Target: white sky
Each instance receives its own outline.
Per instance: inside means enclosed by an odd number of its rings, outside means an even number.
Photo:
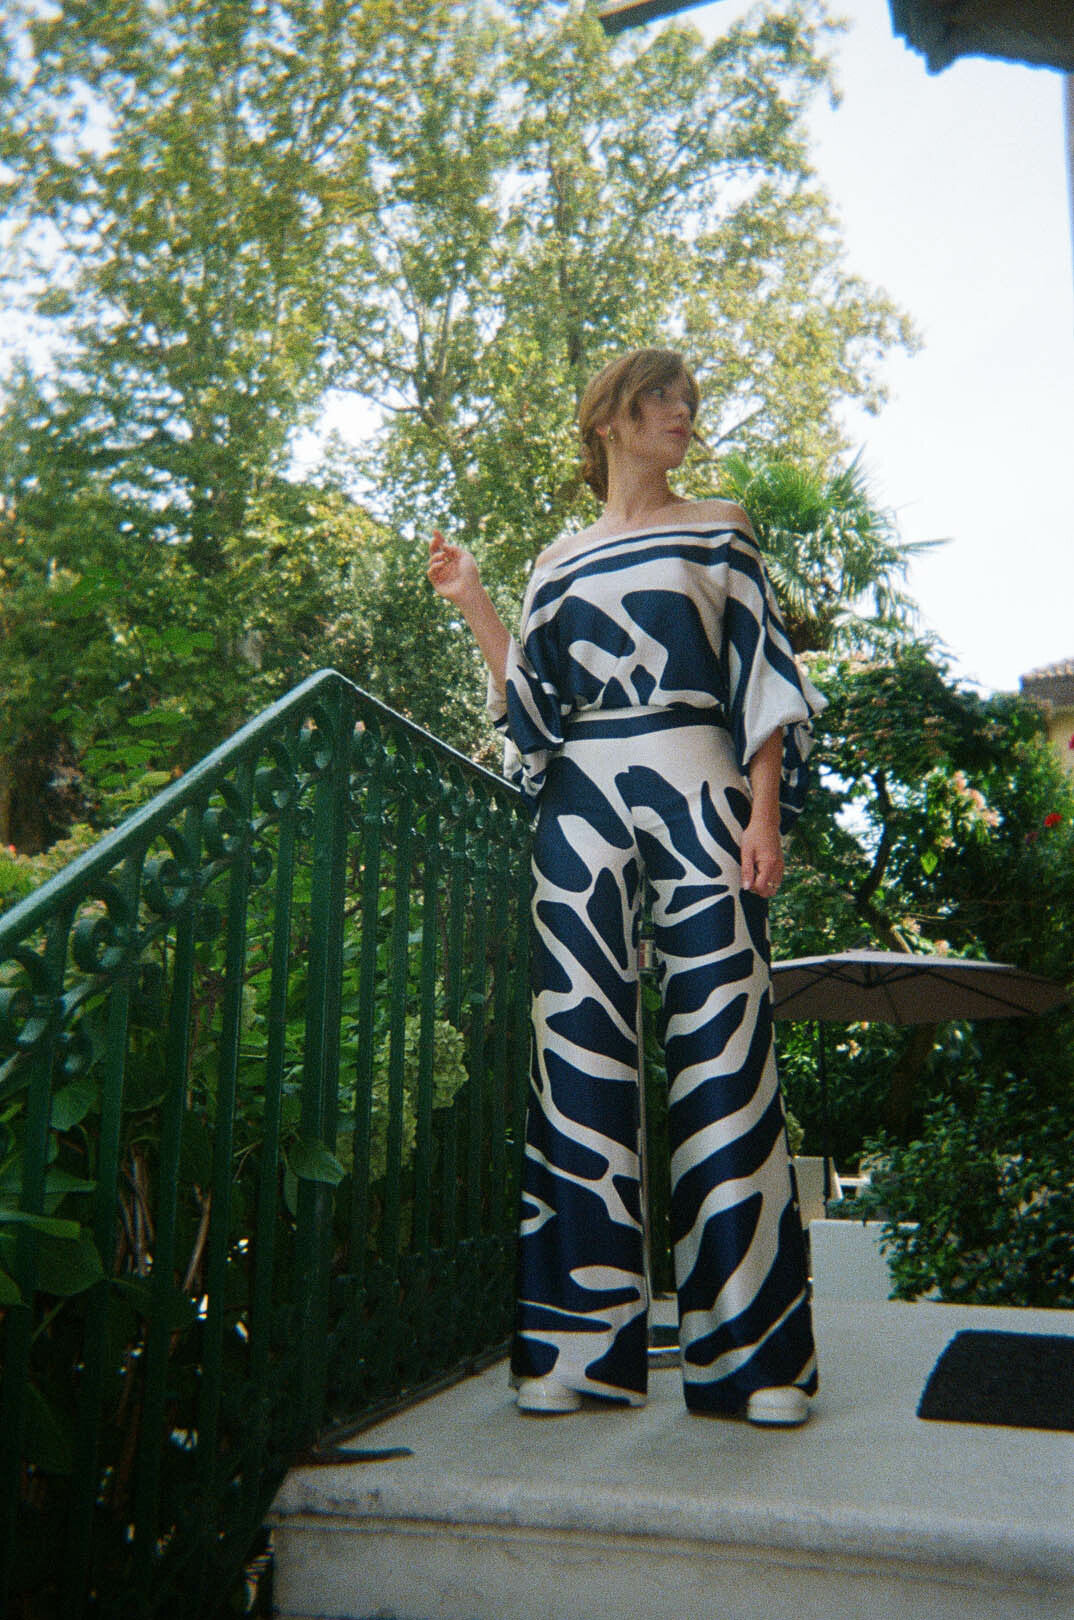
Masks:
[[[1074,289],[1061,75],[1053,71],[980,58],[962,59],[937,76],[892,31],[887,0],[831,0],[831,9],[852,24],[835,46],[844,101],[833,113],[825,103],[813,116],[816,165],[843,221],[849,266],[886,290],[914,319],[925,344],[918,355],[888,364],[891,400],[878,419],[859,415],[851,425],[878,500],[897,511],[905,540],[950,536],[951,543],[916,562],[910,581],[927,625],[945,641],[957,674],[988,689],[1016,689],[1022,672],[1074,656]],[[708,36],[748,9],[745,0],[724,0],[684,14]]]

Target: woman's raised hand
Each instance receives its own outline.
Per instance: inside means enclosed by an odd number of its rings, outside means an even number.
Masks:
[[[437,528],[430,544],[430,559],[427,575],[436,592],[459,607],[469,626],[496,682],[503,686],[510,636],[482,584],[476,562],[468,551],[447,541]]]
[[[479,571],[471,554],[463,548],[447,541],[439,529],[435,529],[430,546],[430,558],[427,575],[438,595],[459,604],[480,585]]]

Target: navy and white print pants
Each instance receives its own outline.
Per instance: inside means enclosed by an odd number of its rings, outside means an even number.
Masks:
[[[817,1379],[802,1236],[772,1042],[766,902],[740,890],[740,837],[750,812],[748,787],[734,762],[729,735],[703,711],[637,708],[577,715],[550,766],[541,797],[534,847],[533,938],[533,1042],[519,1252],[518,1312],[512,1371],[521,1378],[549,1374],[581,1392],[639,1404],[647,1387],[648,1306],[640,1184],[637,1004],[637,936],[644,883],[651,893],[668,1080],[674,1258],[686,1404],[695,1411],[736,1412],[756,1389],[795,1384],[812,1394]]]

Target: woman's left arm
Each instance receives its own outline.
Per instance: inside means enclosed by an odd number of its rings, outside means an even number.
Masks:
[[[784,866],[780,827],[779,797],[783,746],[783,731],[781,726],[773,731],[752,757],[748,766],[753,801],[751,817],[741,840],[741,884],[743,889],[769,898],[777,892],[783,877]]]

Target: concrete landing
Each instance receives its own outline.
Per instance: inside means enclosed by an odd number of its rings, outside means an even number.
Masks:
[[[914,1413],[929,1372],[952,1335],[965,1328],[1074,1334],[1074,1313],[830,1300],[814,1304],[822,1386],[804,1430],[773,1431],[685,1412],[677,1367],[652,1372],[648,1407],[635,1410],[590,1406],[568,1418],[522,1418],[513,1406],[505,1366],[498,1366],[364,1433],[355,1445],[411,1447],[411,1457],[292,1472],[274,1504],[277,1613],[285,1620],[388,1620],[835,1620],[1051,1620],[1074,1616],[1074,1434],[921,1421]]]

